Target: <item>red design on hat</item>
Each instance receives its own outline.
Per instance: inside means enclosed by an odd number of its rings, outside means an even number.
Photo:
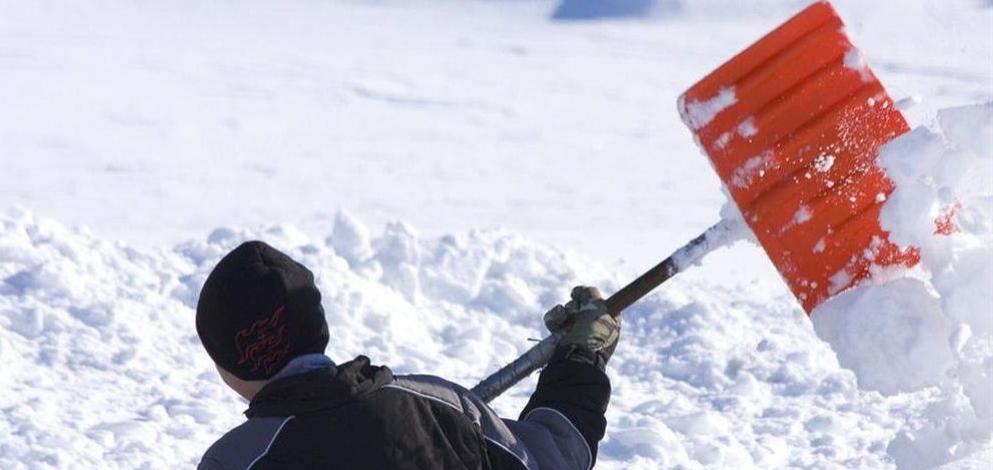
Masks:
[[[253,372],[257,373],[263,371],[267,376],[272,374],[274,366],[282,361],[289,354],[289,345],[285,337],[286,325],[284,316],[285,306],[280,306],[270,317],[257,320],[248,327],[238,331],[235,335],[234,339],[240,355],[238,366],[247,363]]]

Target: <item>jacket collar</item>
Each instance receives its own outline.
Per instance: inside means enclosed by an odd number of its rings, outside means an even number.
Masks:
[[[275,379],[264,386],[254,397],[245,413],[248,418],[259,417],[288,416],[304,414],[316,411],[335,408],[355,398],[372,392],[393,381],[393,373],[386,366],[372,366],[366,356],[359,356],[355,359],[337,366],[331,364],[312,371]]]
[[[327,356],[323,354],[306,354],[294,358],[269,380],[274,381],[296,375],[302,374],[335,365],[333,361]]]

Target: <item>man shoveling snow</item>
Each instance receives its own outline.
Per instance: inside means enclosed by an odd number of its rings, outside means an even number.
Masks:
[[[611,385],[604,369],[619,339],[620,320],[610,316],[596,288],[575,287],[570,303],[553,308],[544,318],[548,328],[564,334],[549,365],[542,371],[537,388],[518,420],[503,420],[472,392],[438,377],[423,375],[395,376],[386,366],[374,366],[364,355],[339,365],[323,354],[329,339],[328,327],[311,271],[263,242],[246,242],[225,256],[208,276],[198,301],[196,323],[198,335],[226,384],[251,403],[246,413],[248,420],[218,440],[202,458],[199,469],[258,468],[439,469],[591,469],[606,428],[605,413]]]

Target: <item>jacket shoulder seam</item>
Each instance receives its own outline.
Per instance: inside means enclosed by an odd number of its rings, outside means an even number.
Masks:
[[[409,388],[394,384],[388,384],[382,388],[391,388],[401,390],[429,400],[441,403],[465,415],[464,411],[459,409],[457,406],[440,398],[425,394]],[[498,441],[488,436],[484,433],[480,433],[484,440],[492,443],[496,446],[512,456],[523,465],[526,470],[530,468],[522,458]],[[479,422],[474,420],[474,423],[479,424]]]
[[[267,455],[276,440],[284,427],[288,422],[295,418],[295,416],[289,416],[282,421],[274,433],[272,437],[267,445],[261,454],[256,457],[246,468],[246,470],[250,470],[254,465],[266,455]]]
[[[507,447],[498,441],[494,439],[483,434],[483,438],[487,441],[493,444],[513,457],[526,469],[530,470],[531,468],[523,459]]]
[[[423,398],[443,404],[465,415],[464,411],[454,404],[440,398],[411,389],[400,385],[392,384],[383,385],[383,388],[391,388],[401,390]]]

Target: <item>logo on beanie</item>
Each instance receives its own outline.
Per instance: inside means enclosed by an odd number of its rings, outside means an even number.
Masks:
[[[248,365],[252,372],[257,373],[261,372],[268,376],[272,374],[274,366],[281,362],[289,352],[289,345],[285,337],[286,325],[284,315],[286,306],[281,306],[269,317],[258,320],[248,327],[238,331],[235,335],[235,342],[240,355],[238,365]]]

